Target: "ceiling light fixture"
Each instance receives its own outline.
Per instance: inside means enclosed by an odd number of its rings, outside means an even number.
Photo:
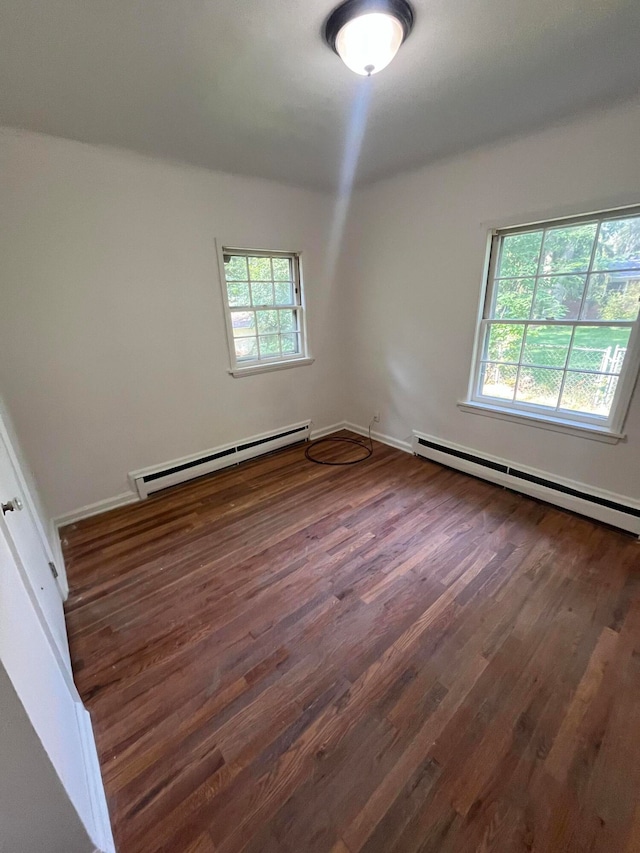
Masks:
[[[414,22],[414,13],[407,0],[347,0],[331,12],[325,24],[324,31],[325,40],[351,70],[363,76],[371,76],[384,68],[392,61],[404,40],[408,37]]]

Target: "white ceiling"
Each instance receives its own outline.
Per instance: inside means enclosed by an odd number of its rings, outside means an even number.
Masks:
[[[358,180],[369,181],[497,138],[531,129],[591,106],[636,95],[640,87],[640,0],[414,0],[416,27],[391,66],[367,82],[350,72],[320,39],[321,25],[333,6],[332,0],[0,0],[0,123],[94,143],[109,144],[216,169],[320,187],[336,186],[343,160],[348,121],[363,87],[371,87],[369,119],[360,156]]]

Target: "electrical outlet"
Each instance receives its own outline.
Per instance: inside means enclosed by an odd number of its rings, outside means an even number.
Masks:
[[[375,412],[373,416],[373,422],[378,423],[380,422],[380,412]]]

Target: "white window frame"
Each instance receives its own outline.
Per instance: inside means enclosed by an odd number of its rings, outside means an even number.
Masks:
[[[307,340],[306,313],[300,252],[265,249],[240,248],[230,245],[217,243],[221,291],[223,302],[230,362],[231,367],[229,373],[235,377],[239,377],[312,364],[315,360],[309,356]],[[296,312],[298,320],[299,352],[294,354],[280,355],[267,358],[238,359],[236,354],[232,322],[232,310],[239,310],[239,306],[230,307],[229,302],[224,259],[226,255],[253,257],[286,258],[292,261],[294,301],[290,306],[254,305],[250,294],[250,305],[246,306],[247,310],[276,310],[289,307]]]
[[[485,415],[612,443],[616,443],[625,437],[623,430],[640,370],[640,316],[634,321],[622,321],[506,319],[497,320],[492,317],[496,286],[495,277],[503,238],[515,234],[595,222],[597,226],[583,297],[584,301],[594,260],[599,230],[604,221],[640,215],[640,205],[571,217],[565,217],[532,223],[522,226],[494,229],[489,233],[488,254],[476,331],[476,335],[467,398],[457,405],[464,411]],[[581,326],[611,326],[632,328],[626,355],[608,417],[548,408],[541,405],[486,396],[480,393],[481,376],[485,338],[491,323],[503,324],[572,326],[574,330]],[[566,362],[570,357],[574,336],[573,331]],[[539,266],[536,276],[536,284],[541,272]]]

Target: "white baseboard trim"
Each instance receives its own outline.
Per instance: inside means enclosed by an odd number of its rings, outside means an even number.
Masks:
[[[115,846],[98,757],[90,714],[81,703],[76,702],[76,716],[82,743],[83,761],[85,770],[93,821],[93,827],[86,827],[98,853],[115,853]]]
[[[128,491],[119,495],[90,504],[55,518],[53,522],[56,531],[65,526],[90,517],[96,515],[139,501],[138,495],[132,491]]]
[[[430,435],[413,431],[413,452],[418,455],[536,498],[622,529],[640,536],[640,501],[586,484],[500,458]]]
[[[372,430],[370,435],[373,439],[396,449],[409,453],[413,453],[412,445],[410,441],[401,440],[389,435]],[[369,431],[368,427],[364,427],[350,422],[345,422],[343,428],[347,429],[367,437],[369,436]]]
[[[311,440],[316,440],[331,434],[345,429],[347,424],[343,421],[329,426],[317,429],[312,429],[310,436]]]

